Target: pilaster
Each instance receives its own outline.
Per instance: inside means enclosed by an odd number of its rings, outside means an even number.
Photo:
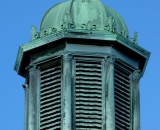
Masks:
[[[141,71],[139,70],[135,70],[133,73],[133,80],[132,78],[133,82],[133,130],[140,130],[140,96],[139,87],[139,83],[141,76]]]
[[[106,59],[107,68],[106,75],[106,79],[107,77],[106,82],[106,130],[115,130],[115,111],[114,107],[115,109],[114,98],[114,68],[115,58],[112,56],[108,56]]]
[[[104,59],[101,64],[102,64],[102,73],[101,71],[102,75],[102,130],[106,130],[106,92],[107,92],[106,88],[107,84],[106,80],[107,76],[107,65],[108,65]]]
[[[29,84],[27,98],[28,102],[27,100],[28,103],[27,114],[28,121],[26,125],[27,125],[27,130],[36,130],[40,129],[38,127],[38,117],[39,119],[38,114],[38,97],[37,92],[38,92],[39,82],[40,82],[39,79],[40,78],[39,71],[36,66],[37,65],[30,65],[28,70],[29,72]]]
[[[24,108],[25,109],[24,112],[25,110],[24,114],[25,112],[24,119],[24,130],[28,130],[28,87],[29,87],[27,83],[26,83],[22,85],[24,89],[25,95],[25,103]]]
[[[68,54],[64,54],[63,57],[63,63],[62,80],[62,120],[61,129],[66,130],[72,130],[72,55]]]

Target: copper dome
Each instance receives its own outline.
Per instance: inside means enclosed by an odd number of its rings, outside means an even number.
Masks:
[[[55,5],[47,11],[42,20],[40,28],[40,37],[42,37],[51,33],[57,32],[60,31],[65,31],[70,29],[74,30],[87,31],[85,30],[100,31],[109,31],[113,33],[121,33],[125,35],[127,37],[129,34],[128,29],[123,19],[116,11],[109,7],[104,5],[100,0],[71,0],[66,2],[65,2]]]

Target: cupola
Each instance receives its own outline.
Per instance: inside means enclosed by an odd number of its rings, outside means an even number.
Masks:
[[[20,46],[17,57],[15,67],[16,72],[21,76],[23,76],[26,80],[23,86],[25,90],[25,130],[140,130],[140,117],[139,82],[144,73],[150,54],[151,53],[141,47],[137,43],[137,33],[134,34],[133,40],[130,39],[127,27],[123,19],[117,12],[101,3],[101,0],[71,0],[53,6],[43,17],[40,27],[40,32],[37,32],[36,28],[32,26],[32,36],[31,41]]]

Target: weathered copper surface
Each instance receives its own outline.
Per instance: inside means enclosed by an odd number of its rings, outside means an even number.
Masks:
[[[124,21],[120,15],[110,7],[103,5],[100,0],[72,0],[74,1],[69,1],[58,4],[53,6],[45,15],[42,20],[40,30],[40,36],[42,37],[51,33],[68,30],[68,29],[79,30],[84,30],[82,31],[89,30],[93,30],[104,31],[102,30],[113,32],[117,32],[122,34],[127,37],[129,35],[127,27]]]
[[[15,68],[18,74],[26,78],[26,82],[23,86],[25,89],[25,130],[47,130],[51,129],[58,130],[91,130],[95,129],[104,130],[113,130],[117,129],[134,130],[140,130],[139,82],[144,73],[151,52],[149,52],[138,45],[137,31],[134,35],[132,42],[129,38],[129,35],[127,27],[121,16],[111,8],[102,4],[100,0],[72,0],[67,2],[61,3],[54,6],[47,12],[42,20],[41,25],[40,32],[37,32],[36,27],[32,27],[31,32],[32,36],[31,41],[20,46],[19,49],[16,61]]]

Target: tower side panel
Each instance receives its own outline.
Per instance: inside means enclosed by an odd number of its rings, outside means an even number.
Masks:
[[[97,130],[102,128],[102,83],[102,67],[101,63],[102,59],[100,58],[93,57],[89,57],[85,56],[87,57],[75,57],[75,72],[76,70],[75,76],[76,80],[75,78],[75,126],[77,130],[80,129],[86,129],[88,130],[95,129],[93,130],[97,129]]]
[[[115,120],[116,130],[121,130],[123,129],[128,130],[132,130],[132,87],[131,89],[132,85],[130,75],[131,75],[134,69],[126,64],[118,60],[117,60],[115,64],[114,80],[115,92]]]
[[[47,65],[47,64],[42,66],[41,69],[41,80],[40,97],[40,130],[55,129],[53,130],[60,129],[61,125],[61,59],[59,58],[55,60]]]

